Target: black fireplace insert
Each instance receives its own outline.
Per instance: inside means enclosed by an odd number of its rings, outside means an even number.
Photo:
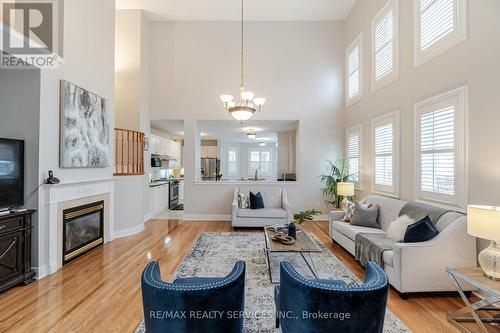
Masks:
[[[101,201],[64,210],[63,213],[63,264],[68,263],[98,246],[103,245],[104,211],[104,201]]]

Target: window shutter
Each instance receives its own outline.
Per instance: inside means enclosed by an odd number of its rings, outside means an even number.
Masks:
[[[421,191],[451,195],[455,195],[455,106],[450,106],[436,111],[425,113],[421,115],[421,180]]]
[[[393,123],[386,123],[375,128],[375,185],[392,186],[393,184]]]
[[[359,183],[359,155],[360,133],[356,132],[349,135],[348,140],[348,148],[347,146],[348,154],[348,167],[349,165],[348,171],[351,176],[352,181],[355,183]]]
[[[422,52],[455,30],[455,24],[456,20],[455,15],[455,0],[420,0],[420,49]]]
[[[359,68],[360,60],[359,58],[360,54],[358,45],[356,45],[353,50],[349,53],[348,60],[348,79],[349,83],[348,90],[348,95],[349,99],[359,94],[360,82]]]
[[[394,65],[394,18],[393,10],[391,7],[387,12],[383,13],[381,17],[376,21],[375,26],[375,80],[378,80],[385,76],[393,71]]]

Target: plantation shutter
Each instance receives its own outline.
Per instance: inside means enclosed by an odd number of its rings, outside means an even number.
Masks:
[[[393,71],[394,65],[394,16],[393,10],[391,7],[387,12],[383,13],[380,18],[376,21],[375,26],[375,80],[378,80],[385,76]]]
[[[455,13],[455,0],[420,0],[420,50],[422,51],[427,49],[441,39],[454,31],[456,22]]]
[[[386,123],[375,128],[375,185],[392,186],[393,184],[393,131],[394,133],[393,123]]]
[[[348,154],[348,171],[351,176],[352,181],[355,183],[359,183],[359,155],[360,133],[356,132],[349,135],[348,140],[348,148],[347,146]]]
[[[349,99],[359,94],[360,90],[360,73],[359,69],[360,65],[360,54],[359,49],[360,51],[359,45],[356,45],[353,49],[349,54],[348,59],[348,95]]]
[[[455,106],[449,106],[439,110],[422,114],[420,119],[421,125],[421,191],[451,195],[455,194]]]

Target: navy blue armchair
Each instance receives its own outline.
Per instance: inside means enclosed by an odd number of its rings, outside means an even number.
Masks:
[[[378,333],[383,331],[389,285],[387,276],[381,268],[373,262],[368,262],[366,266],[365,281],[364,285],[347,285],[344,281],[322,280],[314,280],[306,279],[298,274],[288,262],[282,262],[280,269],[280,285],[275,288],[276,320],[277,326],[281,325],[282,333],[316,333],[327,332],[332,333],[336,332],[343,333]]]
[[[238,261],[229,275],[222,278],[213,278],[197,277],[176,279],[171,283],[162,282],[158,262],[153,261],[148,263],[143,273],[141,282],[146,333],[164,333],[168,332],[183,333],[210,332],[242,332],[243,326],[245,267],[244,261]]]

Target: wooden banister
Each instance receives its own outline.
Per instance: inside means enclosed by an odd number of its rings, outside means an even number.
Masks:
[[[144,153],[145,137],[144,133],[137,131],[119,128],[115,128],[115,157],[114,176],[144,175]]]

